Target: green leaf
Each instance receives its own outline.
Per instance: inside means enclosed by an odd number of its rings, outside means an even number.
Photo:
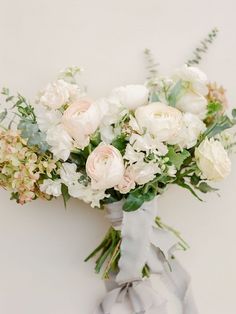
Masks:
[[[0,123],[6,118],[7,114],[7,110],[5,108],[4,111],[3,110],[0,114]]]
[[[184,162],[189,156],[190,158],[190,153],[186,150],[181,151],[183,152],[175,152],[175,151],[174,147],[170,147],[168,152],[167,157],[169,157],[169,161],[175,166],[177,170],[181,170],[180,169]]]
[[[221,111],[222,111],[223,107],[221,103],[217,102],[210,102],[207,107],[208,113],[206,113],[210,116],[214,115]]]
[[[203,193],[214,192],[219,190],[216,188],[211,187],[207,182],[201,182],[196,188],[202,192]]]
[[[175,87],[171,88],[170,93],[168,96],[168,99],[169,105],[174,107],[177,101],[181,91],[183,87],[182,85],[182,81],[180,80],[173,86]]]
[[[232,115],[235,119],[236,117],[236,109],[235,107],[232,111]]]
[[[185,182],[183,178],[182,180],[177,180],[176,183],[177,184],[182,187],[190,191],[198,200],[203,201],[197,194],[190,185]]]
[[[150,101],[153,102],[159,102],[160,100],[159,96],[158,96],[157,92],[152,92],[154,93],[151,93]]]
[[[213,137],[214,137],[225,130],[230,128],[235,125],[234,124],[234,123],[229,117],[225,116],[223,116],[221,117],[203,133],[203,137],[202,140],[206,137],[210,138]]]
[[[126,140],[126,136],[122,134],[122,135],[117,136],[112,142],[112,145],[118,149],[121,153],[122,155],[125,151],[127,142]]]
[[[201,179],[199,179],[201,178],[196,175],[194,173],[191,177],[191,184],[195,186],[197,186],[199,183]]]
[[[129,193],[129,194],[124,204],[123,205],[123,210],[127,212],[135,211],[136,210],[141,207],[144,202],[145,201],[143,196],[140,190],[136,191]]]
[[[14,99],[14,96],[10,96],[6,98],[6,102],[8,102]]]
[[[4,87],[3,86],[1,93],[2,95],[9,96],[9,89]]]
[[[70,196],[68,192],[68,187],[64,184],[62,182],[61,189],[61,190],[63,198],[65,209],[67,206],[67,202],[70,198]]]

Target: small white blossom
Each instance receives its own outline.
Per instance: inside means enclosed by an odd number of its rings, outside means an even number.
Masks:
[[[68,159],[72,148],[73,147],[71,138],[61,125],[57,125],[57,126],[50,128],[47,133],[46,139],[47,143],[51,146],[51,150],[55,158],[64,160],[65,161]]]
[[[45,193],[49,195],[51,195],[57,197],[61,195],[61,180],[59,180],[45,179],[41,185],[40,186],[40,190]]]

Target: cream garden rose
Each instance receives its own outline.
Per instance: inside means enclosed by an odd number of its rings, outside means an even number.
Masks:
[[[49,108],[53,109],[57,109],[69,102],[75,101],[79,96],[80,95],[80,91],[77,85],[68,83],[66,81],[62,80],[58,80],[56,81],[48,84],[45,89],[41,94],[39,99],[39,103]]]
[[[89,144],[90,135],[94,133],[97,129],[101,120],[100,112],[98,107],[94,104],[84,100],[81,100],[74,103],[68,107],[65,111],[62,117],[62,124],[64,128],[68,133],[74,140],[77,147],[83,149]]]
[[[138,108],[136,109],[135,114],[136,119],[139,125],[143,130],[149,132],[152,136],[156,138],[161,142],[167,142],[177,135],[181,129],[183,121],[182,120],[182,115],[180,111],[175,108],[166,105],[159,102],[155,102]]]
[[[120,87],[116,88],[112,91],[111,96],[118,100],[121,104],[122,105],[127,108],[133,110],[148,103],[149,91],[144,85],[126,85],[128,86]]]
[[[212,139],[205,139],[195,150],[195,154],[196,162],[203,175],[209,180],[215,181],[220,180],[226,177],[230,173],[231,169],[231,162],[226,151],[220,141],[210,138]]]
[[[199,118],[204,119],[206,115],[207,109],[207,103],[206,95],[208,94],[208,90],[207,83],[208,83],[207,76],[202,71],[195,67],[185,65],[176,71],[173,76],[174,81],[182,80],[186,86],[185,91],[181,96],[181,97],[177,99],[176,106],[179,109],[184,112],[188,112],[193,114],[198,115]]]
[[[107,145],[102,142],[89,156],[86,163],[86,171],[91,180],[91,184],[92,188],[97,189],[106,189],[111,188],[117,185],[122,181],[124,174],[125,170],[124,163],[122,156],[118,149],[111,145]]]

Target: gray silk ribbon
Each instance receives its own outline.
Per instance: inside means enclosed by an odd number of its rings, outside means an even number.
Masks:
[[[134,314],[145,314],[151,311],[159,314],[167,314],[166,309],[166,300],[164,299],[152,289],[149,280],[139,281],[122,285],[121,287],[111,290],[106,296],[95,312],[95,314],[112,314],[112,310],[115,304],[124,303],[126,297],[130,305]]]
[[[168,314],[167,309],[167,301],[156,292],[152,287],[149,279],[142,280],[142,269],[147,263],[151,273],[159,274],[161,279],[170,291],[176,295],[182,304],[182,314],[198,314],[196,306],[191,292],[190,277],[177,260],[172,258],[173,253],[179,240],[168,231],[158,228],[154,223],[157,207],[156,200],[146,203],[137,211],[130,213],[122,212],[122,202],[113,203],[107,207],[107,216],[115,230],[121,230],[122,239],[121,248],[121,257],[119,263],[119,271],[116,277],[111,278],[110,282],[106,285],[108,293],[103,300],[95,312],[95,314],[111,314],[112,308],[118,303],[122,303],[126,297],[135,314],[144,314],[149,313]]]

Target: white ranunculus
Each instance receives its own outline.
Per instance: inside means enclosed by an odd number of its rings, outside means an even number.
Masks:
[[[118,149],[111,145],[107,145],[102,142],[98,147],[97,146],[89,156],[86,163],[86,170],[87,174],[91,179],[91,184],[93,189],[97,189],[99,190],[111,188],[119,184],[123,177],[124,173],[124,162],[121,154]]]
[[[197,115],[200,119],[204,119],[206,117],[207,109],[207,104],[208,104],[207,100],[203,95],[197,94],[191,91],[187,91],[187,92],[183,94],[183,96],[178,99],[176,103],[176,108],[184,112],[188,112]]]
[[[136,109],[135,114],[136,119],[139,125],[143,129],[144,133],[146,131],[149,133],[159,141],[162,142],[167,142],[177,135],[181,129],[182,125],[182,115],[180,111],[175,108],[166,105],[159,102],[155,102],[138,108]]]
[[[135,181],[134,172],[131,166],[130,166],[126,168],[125,171],[124,175],[120,183],[116,186],[116,190],[117,190],[122,194],[126,194],[130,192],[131,190],[135,188]]]
[[[62,118],[62,124],[64,128],[68,133],[75,141],[75,146],[83,150],[89,143],[90,139],[90,135],[94,133],[97,129],[101,120],[101,114],[98,107],[92,103],[85,101],[80,101],[76,102],[69,106],[65,111]]]
[[[48,130],[53,126],[57,125],[60,121],[62,116],[61,112],[57,110],[52,110],[40,104],[36,104],[34,110],[39,128],[43,132]]]
[[[77,85],[68,83],[63,80],[58,80],[56,81],[48,84],[45,89],[41,94],[39,99],[39,103],[43,105],[52,109],[57,109],[69,102],[72,102],[76,100],[80,95],[80,91]]]
[[[196,145],[198,139],[200,135],[201,134],[206,130],[206,126],[201,119],[197,118],[199,117],[190,113],[186,113],[184,114],[183,115],[183,126],[181,131],[173,140],[170,144],[177,144],[179,145],[181,149],[186,148],[188,149]]]
[[[182,80],[189,83],[190,84],[189,89],[193,92],[200,95],[207,95],[208,93],[208,89],[207,84],[208,80],[206,74],[196,67],[184,65],[182,68],[176,70],[173,76],[174,81]]]
[[[40,191],[49,195],[51,195],[57,197],[61,195],[61,180],[59,180],[45,179],[41,185],[40,183]]]
[[[143,161],[140,161],[130,166],[130,171],[132,171],[134,180],[137,184],[142,185],[154,179],[156,174],[161,172],[159,165],[157,163],[151,162],[147,163]]]
[[[209,180],[216,181],[225,178],[230,173],[231,169],[231,162],[226,151],[221,143],[217,140],[212,138],[210,139],[205,139],[195,150],[195,156],[197,164],[202,173],[205,178]]]
[[[116,98],[123,106],[131,110],[133,110],[148,103],[149,94],[149,90],[143,85],[129,85],[125,86],[116,88],[112,91],[111,96],[112,97]]]
[[[51,128],[47,131],[46,139],[47,143],[51,146],[50,150],[51,150],[53,154],[55,159],[61,159],[65,161],[69,158],[70,152],[73,146],[72,143],[72,139],[69,135],[60,124],[56,126]]]

